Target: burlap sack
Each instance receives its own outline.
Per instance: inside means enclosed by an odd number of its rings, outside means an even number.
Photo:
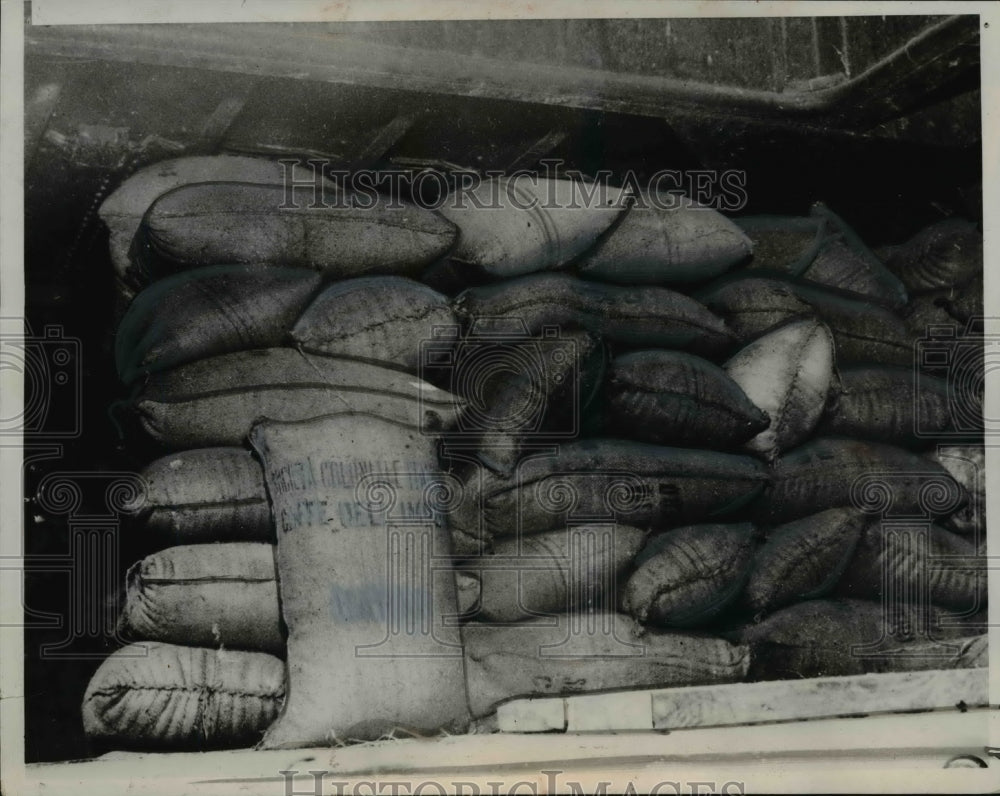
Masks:
[[[284,663],[267,653],[219,650],[148,642],[127,646],[108,657],[97,670],[87,687],[82,706],[83,729],[90,738],[112,740],[116,745],[129,748],[161,747],[190,749],[251,746],[277,715],[284,696]]]
[[[624,573],[642,547],[646,533],[628,525],[581,525],[535,535],[502,540],[496,544],[491,555],[471,559],[461,565],[466,573],[474,573],[480,585],[471,603],[459,598],[460,605],[475,610],[476,619],[498,622],[513,622],[528,619],[540,614],[615,607],[619,587],[625,584]],[[467,579],[462,585],[471,589]]]
[[[556,695],[630,688],[635,689],[736,682],[744,680],[751,662],[748,647],[707,635],[645,630],[627,615],[608,612],[564,614],[555,622],[547,618],[506,626],[470,623],[463,627],[470,704],[476,717],[490,712],[500,702],[517,697]]]
[[[465,727],[468,718],[458,626],[446,624],[445,618],[458,614],[445,517],[448,484],[436,469],[435,440],[398,423],[368,414],[340,414],[298,422],[261,421],[251,432],[251,443],[261,456],[278,534],[278,567],[282,612],[288,628],[288,699],[281,716],[262,741],[265,749],[328,743],[338,739],[375,739],[399,726],[418,731]]]
[[[227,543],[172,547],[149,556],[131,567],[126,575],[126,601],[118,623],[120,632],[128,637],[207,647],[227,647],[281,653],[285,646],[282,631],[274,562],[274,546],[262,543]]]

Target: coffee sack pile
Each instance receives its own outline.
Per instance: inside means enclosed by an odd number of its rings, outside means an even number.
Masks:
[[[121,303],[114,354],[130,413],[126,442],[151,453],[129,515],[130,532],[148,536],[149,555],[128,570],[119,630],[125,645],[98,668],[83,700],[85,731],[120,748],[284,747],[462,730],[510,697],[985,665],[981,622],[986,600],[981,349],[971,322],[981,312],[982,242],[975,228],[957,220],[939,224],[877,258],[830,209],[817,205],[808,217],[729,218],[683,197],[605,190],[599,202],[580,203],[579,182],[496,177],[432,210],[402,201],[363,208],[325,182],[334,201],[320,208],[284,189],[276,164],[257,158],[224,156],[167,161],[134,174],[104,204]],[[411,538],[426,572],[401,572],[394,511],[427,529]],[[421,645],[420,667],[365,652],[381,627],[387,641]],[[426,628],[394,623],[395,588],[423,607]],[[875,649],[885,622],[915,613],[930,617],[933,639],[911,621]],[[898,584],[930,602],[882,604]],[[919,545],[891,522],[907,516]],[[901,646],[927,655],[888,655]]]

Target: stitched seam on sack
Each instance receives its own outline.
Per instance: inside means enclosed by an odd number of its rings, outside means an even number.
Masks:
[[[353,386],[355,385],[343,386],[321,382],[316,383],[306,382],[300,382],[291,384],[284,383],[240,386],[207,391],[199,393],[188,393],[167,398],[156,398],[142,397],[140,401],[169,404],[191,402],[206,398],[223,397],[263,391],[282,391],[293,392],[301,390],[318,390],[355,393],[365,393],[378,396],[389,396],[417,402],[422,397],[405,393],[379,389],[375,387]],[[435,400],[434,396],[423,395],[422,399],[424,403],[446,406],[454,406],[456,401],[443,398]]]
[[[324,342],[335,342],[339,340],[344,340],[352,338],[363,332],[372,331],[380,327],[401,321],[424,320],[438,309],[447,309],[444,307],[429,307],[422,312],[410,314],[405,314],[381,320],[377,320],[367,324],[361,324],[355,329],[339,338],[322,338]]]
[[[91,692],[92,696],[118,696],[124,692],[145,691],[168,692],[187,692],[196,693],[209,692],[233,696],[240,696],[273,699],[281,699],[285,696],[283,691],[267,692],[254,692],[231,689],[201,687],[195,686],[156,686],[133,684],[123,684],[119,686],[97,689]]]
[[[155,219],[151,219],[150,223],[154,225],[159,221],[167,221],[204,218],[215,216],[227,217],[231,216],[248,217],[259,216],[265,218],[279,218],[283,213],[264,210],[245,209],[175,212],[161,211]],[[339,214],[336,218],[330,216],[328,220],[340,222],[371,224],[425,234],[437,237],[452,237],[453,230],[434,230],[418,224],[408,224],[382,217],[376,218],[373,223],[371,216],[364,215],[356,216]],[[311,216],[323,220],[324,212],[308,213],[309,208],[297,210],[305,221]]]
[[[605,317],[600,308],[589,306],[588,299],[570,294],[569,296],[531,298],[500,305],[499,312],[505,314],[525,308],[543,308],[547,305],[556,305],[557,310],[567,307],[586,315]],[[682,327],[724,335],[725,332],[689,319],[681,318],[665,313],[659,314],[622,314],[618,317],[611,318],[613,322],[630,321],[667,321]],[[467,310],[467,315],[488,317],[498,311],[487,308],[489,315],[483,315],[483,307]]]
[[[165,512],[197,508],[225,507],[255,505],[267,505],[267,498],[255,497],[234,498],[185,503],[164,503],[160,504],[152,503],[147,506],[142,507],[142,510]]]
[[[749,475],[714,473],[690,473],[679,469],[670,471],[658,471],[654,470],[638,473],[642,479],[669,478],[686,481],[704,478],[714,480],[723,480],[730,483],[735,482],[752,484],[767,480],[766,474],[761,474],[756,477]],[[488,500],[494,500],[524,487],[535,485],[549,478],[558,477],[565,477],[567,473],[541,473],[513,484],[501,485],[494,491],[486,490],[484,494]],[[570,471],[570,475],[586,477],[589,472],[585,469]]]
[[[629,395],[631,392],[639,395],[661,395],[670,397],[687,398],[695,402],[700,406],[722,410],[724,414],[729,415],[738,419],[742,417],[742,413],[735,412],[730,405],[725,403],[708,398],[703,398],[685,393],[666,390],[658,390],[654,388],[644,388],[636,386],[629,386],[622,390],[622,395]]]
[[[141,583],[140,586],[144,584],[177,584],[200,583],[229,583],[233,582],[252,583],[271,583],[275,582],[275,577],[250,578],[237,576],[231,577],[222,577],[214,576],[186,578],[162,578],[154,576],[140,576]]]
[[[795,365],[791,382],[785,393],[783,400],[779,408],[778,415],[773,421],[779,427],[782,425],[787,407],[791,401],[800,377],[802,358],[803,353],[807,352],[816,334],[821,331],[821,327],[817,324],[810,333],[803,345],[797,349],[797,355],[795,358]]]

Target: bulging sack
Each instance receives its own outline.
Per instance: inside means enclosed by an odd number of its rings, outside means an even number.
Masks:
[[[441,214],[459,227],[460,235],[450,258],[496,277],[509,277],[564,265],[592,246],[597,239],[625,210],[625,199],[629,192],[603,185],[591,186],[565,179],[550,180],[524,175],[509,179],[497,178],[485,181],[471,191],[457,191],[449,196],[440,209]],[[595,189],[593,201],[586,201],[591,189]]]
[[[738,447],[769,427],[770,418],[751,401],[737,383],[720,367],[699,357],[679,351],[643,350],[621,355],[613,361],[605,387],[609,432],[629,438],[652,443],[728,450]]]
[[[944,468],[907,450],[880,443],[848,439],[819,437],[789,452],[774,463],[771,482],[755,508],[763,524],[779,524],[830,508],[853,507],[870,513],[889,512],[936,517],[948,516],[968,504],[968,493]]]
[[[546,618],[506,626],[472,623],[463,626],[462,633],[466,651],[466,670],[471,708],[476,716],[486,715],[499,703],[516,697],[549,696],[630,688],[637,689],[738,682],[745,678],[750,664],[748,648],[712,636],[646,630],[623,613],[604,612],[563,614],[556,623]]]
[[[697,301],[679,292],[656,286],[633,287],[586,281],[561,272],[530,275],[465,290],[454,299],[453,307],[460,318],[482,333],[501,331],[509,326],[512,319],[521,322],[530,334],[537,334],[552,326],[584,328],[609,340],[631,346],[687,349],[701,356],[711,358],[730,350],[736,339],[724,322]],[[495,323],[500,329],[490,329]]]
[[[233,180],[281,185],[286,176],[286,165],[281,162],[262,158],[228,155],[198,156],[164,160],[141,169],[133,174],[105,199],[98,211],[100,217],[110,230],[110,253],[113,266],[118,278],[125,279],[130,263],[129,252],[133,239],[148,208],[161,195],[182,185],[210,180]],[[300,163],[294,166],[294,180],[305,180],[303,172],[310,177],[315,175],[311,168]],[[316,181],[332,189],[333,185],[316,174]]]
[[[852,597],[878,599],[887,594],[923,595],[935,604],[962,612],[973,612],[985,606],[987,601],[987,560],[977,555],[976,546],[966,538],[954,534],[938,526],[900,528],[875,521],[868,525],[838,587],[838,593]]]
[[[840,436],[874,440],[899,445],[919,447],[933,443],[934,436],[948,430],[951,425],[952,388],[946,381],[923,373],[917,375],[912,368],[892,367],[854,366],[840,370],[840,386],[818,427],[818,433],[824,436]]]
[[[213,357],[150,376],[135,406],[142,425],[152,438],[169,447],[179,448],[242,444],[254,421],[261,416],[290,422],[341,412],[361,411],[375,413],[419,430],[438,431],[453,425],[464,403],[458,398],[408,374],[369,363],[301,353],[291,348],[268,348]]]
[[[225,353],[281,345],[320,284],[321,276],[308,269],[277,269],[260,266],[238,265],[200,268],[161,280],[140,293],[118,326],[115,344],[116,365],[122,382],[129,383],[146,373]]]
[[[913,348],[904,321],[888,309],[864,300],[850,292],[829,288],[804,280],[772,274],[761,276],[735,274],[717,280],[694,296],[709,309],[719,315],[740,339],[748,342],[781,322],[813,314],[828,326],[834,338],[837,364],[869,362],[910,367],[913,361]]]
[[[720,213],[687,197],[659,192],[643,192],[621,220],[598,241],[581,259],[578,269],[585,277],[625,284],[662,284],[698,282],[717,276],[751,254],[752,242],[738,226]]]
[[[626,611],[642,623],[667,627],[695,627],[707,624],[733,602],[742,590],[749,574],[755,544],[754,527],[747,523],[726,525],[700,525],[673,529],[650,539],[636,560],[636,568],[623,589],[622,604]]]
[[[278,530],[277,554],[282,612],[288,631],[288,699],[281,716],[263,740],[265,749],[327,744],[333,739],[373,740],[399,726],[420,731],[463,728],[468,720],[461,646],[457,626],[446,621],[458,613],[445,516],[454,484],[437,471],[436,439],[384,418],[357,413],[330,416],[294,423],[261,420],[249,437],[264,462],[266,480]]]
[[[469,545],[499,537],[537,533],[565,526],[585,517],[614,521],[644,529],[685,525],[734,511],[760,496],[769,477],[762,463],[753,457],[711,451],[668,447],[610,439],[583,439],[562,445],[556,454],[525,458],[509,478],[481,469],[466,480],[464,494],[450,517],[456,537],[464,537]]]
[[[105,739],[125,748],[158,748],[191,750],[252,746],[278,714],[284,697],[285,665],[280,659],[266,653],[210,649],[150,642],[125,646],[104,660],[89,683],[83,699],[82,716],[85,734],[92,739]]]
[[[117,626],[125,637],[207,647],[224,647],[281,653],[285,646],[281,626],[273,545],[258,543],[232,543],[180,546],[166,549],[145,558],[131,567],[126,575],[126,601]]]
[[[801,602],[775,612],[759,623],[745,627],[738,637],[752,649],[752,664],[749,671],[749,680],[764,680],[855,675],[876,672],[965,667],[977,665],[974,657],[957,654],[960,642],[948,642],[969,635],[969,628],[961,623],[963,616],[932,606],[850,599],[823,600]]]
[[[928,458],[946,469],[966,490],[971,498],[968,505],[946,519],[942,524],[951,531],[962,534],[973,534],[973,541],[985,543],[986,533],[985,513],[986,505],[985,450],[982,445],[942,445]]]
[[[455,338],[439,334],[437,330],[457,329],[457,320],[446,297],[427,286],[402,277],[381,276],[351,279],[334,282],[323,290],[302,313],[291,332],[292,339],[306,352],[391,363],[413,374],[422,374],[421,353],[433,346],[434,354],[446,356]]]
[[[869,517],[854,508],[833,508],[769,529],[765,543],[757,549],[743,596],[743,604],[755,613],[764,613],[798,601],[809,600],[824,596],[834,588],[851,558]]]
[[[141,522],[146,529],[176,543],[243,541],[270,541],[274,535],[262,468],[249,450],[236,447],[213,447],[183,451],[154,460],[140,474],[144,487],[123,512]]]
[[[222,181],[181,186],[159,197],[149,208],[132,244],[133,268],[138,279],[151,280],[194,267],[210,264],[259,264],[278,267],[312,268],[336,279],[379,274],[413,275],[448,251],[455,242],[457,228],[436,213],[414,205],[392,204],[380,201],[369,207],[354,206],[350,196],[327,202],[303,201],[300,192],[291,193],[286,185],[260,184]]]
[[[754,404],[770,417],[770,424],[747,443],[746,447],[771,459],[806,439],[821,416],[829,394],[834,370],[834,343],[829,328],[816,320],[800,320],[791,322],[760,337],[736,353],[724,366],[724,370]]]
[[[982,235],[972,222],[959,218],[949,218],[930,225],[922,230],[909,240],[894,249],[886,262],[887,267],[898,275],[908,289],[915,293],[923,291],[961,286],[982,273],[983,265],[983,248]]]
[[[754,256],[749,267],[777,270],[802,277],[813,282],[851,292],[889,308],[897,309],[907,302],[906,289],[844,222],[823,205],[817,204],[812,209],[810,217],[756,216],[739,218],[738,223],[754,242]]]
[[[475,606],[473,617],[496,622],[512,622],[527,619],[539,614],[614,608],[622,576],[637,554],[646,536],[644,531],[628,526],[612,525],[582,525],[521,538],[503,540],[495,545],[492,555],[475,558],[462,564],[463,571],[477,573],[476,596],[460,599],[463,608]],[[471,591],[474,587],[467,580],[462,584]]]

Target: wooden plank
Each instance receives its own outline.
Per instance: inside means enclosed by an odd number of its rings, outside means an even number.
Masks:
[[[566,729],[570,732],[612,731],[621,729],[636,730],[654,730],[651,696],[652,692],[646,691],[627,691],[617,693],[586,695],[577,696],[565,699]]]
[[[661,779],[694,781],[696,771],[744,780],[756,791],[772,791],[761,783],[766,772],[792,767],[809,772],[815,787],[830,793],[831,779],[845,769],[901,773],[914,768],[939,772],[947,760],[966,753],[982,756],[992,711],[980,710],[877,716],[861,719],[836,719],[780,725],[694,729],[671,732],[522,735],[480,735],[367,743],[338,749],[322,748],[276,751],[157,754],[116,754],[113,758],[62,764],[34,764],[26,767],[30,785],[13,792],[79,793],[91,793],[103,783],[114,793],[129,787],[139,793],[143,783],[157,792],[212,793],[281,793],[288,782],[282,772],[296,771],[294,793],[314,793],[310,771],[322,771],[324,788],[318,792],[338,792],[331,783],[361,776],[385,781],[403,776],[419,776],[422,781],[441,777],[447,783],[498,777],[498,773],[519,779],[548,770],[573,771],[620,769],[658,772]]]
[[[497,710],[498,728],[500,732],[513,733],[565,731],[567,727],[565,700],[561,698],[539,698],[537,699],[519,699],[500,705]]]
[[[989,705],[987,668],[948,671],[925,671],[808,679],[800,681],[782,681],[658,690],[652,694],[653,726],[658,729],[736,725],[767,721],[790,721],[852,715],[951,708],[961,703],[967,706]]]
[[[946,709],[958,706],[973,707],[989,705],[987,668],[893,673],[783,681],[629,691],[539,699],[512,700],[498,708],[498,726],[501,732],[550,732],[564,729],[568,732],[666,730],[808,720],[907,711],[912,712]]]

